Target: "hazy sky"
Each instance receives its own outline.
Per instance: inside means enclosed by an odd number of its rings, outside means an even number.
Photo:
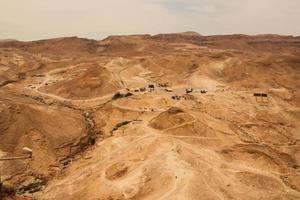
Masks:
[[[292,35],[300,35],[300,0],[185,0],[0,0],[0,39],[12,38],[22,40],[32,40],[65,36],[76,36],[99,39],[109,35],[122,34],[134,34],[147,33],[152,34],[174,32],[180,32],[193,30],[205,35],[238,33],[251,34],[272,33]]]

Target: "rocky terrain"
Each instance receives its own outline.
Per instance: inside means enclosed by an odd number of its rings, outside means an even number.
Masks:
[[[249,36],[245,35],[205,36],[192,32],[174,34],[111,36],[101,41],[72,37],[26,42],[11,40],[0,41],[0,174],[2,183],[0,199],[93,199],[102,200],[147,199],[151,200],[168,199],[246,199],[300,199],[300,37],[273,35],[263,35]],[[32,156],[24,155],[23,147],[32,149]]]

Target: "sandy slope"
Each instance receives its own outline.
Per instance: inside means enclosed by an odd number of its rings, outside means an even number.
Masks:
[[[87,40],[73,37],[25,43],[14,41],[0,44],[0,77],[3,82],[0,92],[0,151],[7,156],[22,155],[21,149],[25,146],[33,149],[33,159],[0,162],[1,176],[5,178],[2,196],[6,199],[101,199],[105,200],[130,199],[300,199],[300,143],[300,106],[300,78],[299,39],[291,37],[266,35],[262,36],[203,36],[194,33],[151,35],[113,36],[101,41]],[[253,96],[254,92],[268,92],[268,102],[258,103]],[[126,93],[131,92],[133,96],[111,99],[116,92]],[[155,85],[155,91],[149,92],[147,87],[150,83]],[[190,95],[185,93],[186,87],[195,89]],[[145,92],[136,92],[142,86],[147,88]],[[167,88],[157,86],[163,83],[167,83]],[[180,96],[180,100],[176,100],[171,96]],[[200,90],[208,90],[204,95]],[[16,193],[8,193],[8,188]]]

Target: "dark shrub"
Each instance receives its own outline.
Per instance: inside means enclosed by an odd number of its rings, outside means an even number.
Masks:
[[[119,92],[118,92],[114,94],[112,98],[114,100],[124,97],[124,95]]]

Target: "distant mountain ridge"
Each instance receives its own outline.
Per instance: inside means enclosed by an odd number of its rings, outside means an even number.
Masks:
[[[16,41],[18,40],[12,39],[0,39],[0,42],[11,42]]]
[[[241,34],[205,36],[193,31],[187,31],[189,32],[175,33],[170,33],[151,35],[147,34],[127,35],[113,35],[101,40],[96,40],[77,37],[75,36],[41,40],[26,42],[14,40],[0,40],[0,48],[15,48],[37,53],[46,53],[53,54],[60,53],[66,55],[75,55],[79,53],[114,53],[136,53],[141,51],[150,53],[157,52],[161,53],[167,50],[164,44],[168,43],[181,44],[190,44],[202,47],[206,47],[216,49],[231,49],[241,51],[261,51],[259,52],[269,51],[278,53],[282,51],[290,53],[300,53],[300,36],[295,37],[293,36],[270,34],[248,35]]]

